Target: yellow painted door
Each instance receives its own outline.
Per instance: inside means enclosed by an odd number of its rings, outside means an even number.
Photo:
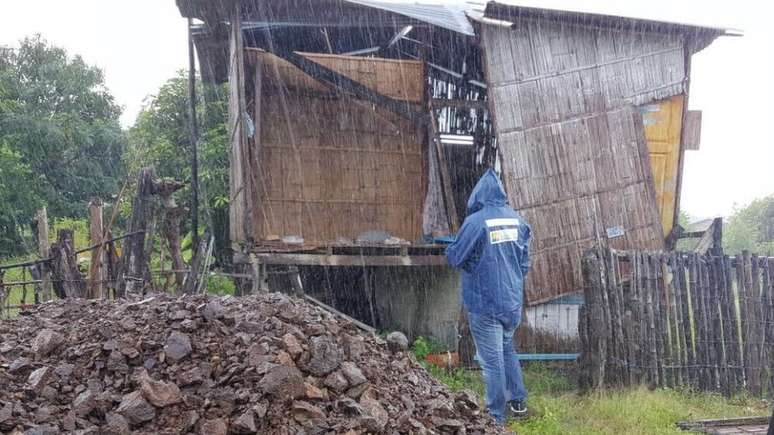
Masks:
[[[680,95],[646,105],[640,106],[645,128],[645,134],[651,160],[651,165],[657,200],[664,234],[668,236],[674,225],[674,218],[676,205],[682,123],[684,97]]]

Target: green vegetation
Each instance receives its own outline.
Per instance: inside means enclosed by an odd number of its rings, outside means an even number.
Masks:
[[[728,254],[735,255],[743,250],[747,250],[760,255],[774,255],[774,194],[766,197],[755,200],[745,207],[737,209],[724,223],[723,245],[725,250]]]
[[[71,57],[62,49],[51,45],[38,35],[21,40],[19,50],[0,50],[0,204],[0,258],[28,252],[35,212],[40,206],[47,205],[51,217],[84,217],[88,200],[95,196],[108,200],[116,193],[124,172],[120,161],[127,141],[118,121],[120,109],[105,86],[103,74],[98,68],[88,65],[78,56]]]
[[[530,415],[528,419],[511,423],[508,427],[521,434],[686,434],[674,425],[679,421],[709,418],[719,418],[770,414],[770,407],[763,401],[745,397],[738,397],[730,400],[718,395],[665,389],[649,390],[644,387],[633,389],[613,390],[582,395],[578,393],[571,372],[575,366],[565,364],[527,363],[523,365],[525,381],[530,395],[528,404]],[[477,393],[483,402],[484,384],[480,372],[460,369],[450,371],[424,363],[430,374],[453,390],[467,389]],[[418,357],[434,345],[423,338],[411,348]]]

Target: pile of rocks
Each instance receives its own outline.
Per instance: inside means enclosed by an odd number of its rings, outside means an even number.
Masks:
[[[103,434],[150,433],[249,434],[253,433],[298,434],[427,433],[471,434],[499,432],[470,393],[452,393],[427,375],[398,344],[391,345],[304,301],[277,294],[242,298],[172,297],[160,295],[138,302],[70,301],[44,304],[17,318],[0,323],[0,431],[25,434],[88,433]]]

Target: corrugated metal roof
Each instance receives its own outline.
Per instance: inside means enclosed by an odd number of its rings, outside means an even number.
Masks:
[[[368,0],[344,0],[348,3],[369,7],[376,8],[398,14],[431,24],[466,35],[475,36],[475,32],[473,27],[466,15],[467,6],[460,4],[435,4],[403,3],[387,2]]]
[[[526,0],[507,0],[485,1],[467,1],[474,15],[482,13],[486,16],[494,15],[498,11],[508,9],[518,16],[533,16],[543,18],[566,20],[582,23],[601,24],[608,22],[621,22],[621,20],[684,31],[709,31],[719,35],[740,36],[744,33],[740,30],[731,28],[678,22],[663,18],[664,14],[645,16],[623,15],[615,15],[582,7],[583,3],[570,9],[556,9],[543,7],[539,2]]]

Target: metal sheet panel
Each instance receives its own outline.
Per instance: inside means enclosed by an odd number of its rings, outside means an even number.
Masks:
[[[679,167],[680,148],[684,97],[682,95],[645,105],[640,107],[645,128],[646,139],[651,160],[651,166],[657,201],[662,223],[664,234],[669,234],[674,226],[677,190],[678,186],[677,182]]]
[[[465,13],[467,8],[463,5],[449,4],[428,4],[406,3],[399,3],[365,0],[345,0],[346,2],[379,9],[399,14],[405,16],[463,34],[471,36],[475,36],[475,32]]]

